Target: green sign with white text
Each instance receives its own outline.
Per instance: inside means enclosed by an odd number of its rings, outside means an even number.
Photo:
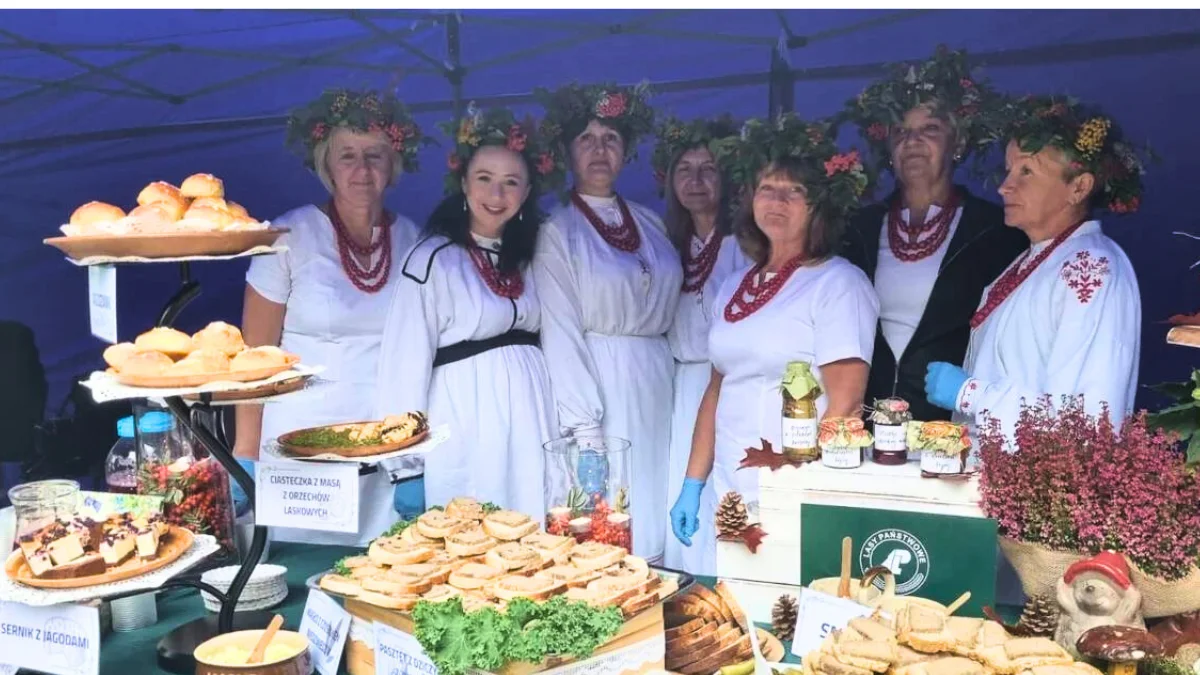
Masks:
[[[964,616],[982,616],[982,606],[994,606],[997,559],[997,528],[994,520],[988,519],[856,507],[802,504],[801,509],[801,582],[807,585],[815,579],[838,576],[840,572],[840,555],[842,538],[852,537],[852,575],[861,579],[864,570],[879,566],[888,567],[895,576],[897,595],[911,595],[949,604],[966,591],[971,591],[971,598],[956,614]],[[882,589],[882,579],[876,579],[876,584]]]

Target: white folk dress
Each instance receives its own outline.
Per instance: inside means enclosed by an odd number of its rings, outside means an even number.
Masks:
[[[540,518],[544,511],[542,484],[542,445],[555,436],[554,410],[548,370],[540,348],[531,344],[508,344],[434,367],[439,348],[495,338],[514,330],[538,333],[542,318],[531,273],[524,273],[524,292],[514,301],[492,292],[465,248],[435,234],[420,241],[406,257],[383,334],[376,407],[378,417],[413,410],[426,410],[431,426],[450,425],[449,441],[425,456],[425,500],[428,505],[444,505],[457,496],[469,496]],[[499,240],[474,238],[494,266],[498,261]]]
[[[877,297],[865,273],[841,257],[833,257],[818,265],[800,267],[769,302],[743,320],[731,323],[724,318],[724,310],[750,268],[740,270],[725,281],[713,305],[713,320],[709,338],[709,355],[714,368],[723,375],[716,413],[714,464],[699,512],[699,528],[691,543],[700,557],[699,567],[689,572],[715,575],[715,512],[719,496],[731,490],[740,493],[748,503],[758,499],[757,470],[736,471],[748,447],[760,448],[763,437],[780,450],[782,419],[782,394],[779,386],[789,361],[809,361],[815,378],[823,384],[820,367],[840,360],[858,359],[871,363],[879,308]],[[817,399],[818,419],[825,414],[828,399],[824,394]]]
[[[542,341],[556,399],[560,433],[582,435],[601,433],[631,441],[631,500],[634,554],[650,559],[661,558],[667,533],[668,463],[674,362],[665,335],[674,319],[682,283],[682,265],[657,215],[641,205],[628,203],[642,241],[638,250],[630,254],[610,246],[576,207],[569,205],[556,209],[542,229],[533,271],[542,307]],[[622,222],[614,198],[582,197],[604,222]]]
[[[955,422],[969,424],[973,441],[989,416],[997,418],[1011,444],[1022,401],[1033,406],[1042,395],[1050,395],[1052,405],[1059,405],[1063,395],[1083,395],[1087,413],[1098,416],[1102,403],[1107,403],[1115,425],[1133,411],[1139,368],[1141,321],[1140,293],[1135,273],[1124,251],[1102,232],[1099,221],[1087,221],[1051,253],[972,333],[964,367],[970,376],[959,392]],[[1048,242],[1040,242],[1013,264],[1031,264]]]
[[[681,294],[675,320],[667,336],[675,360],[674,403],[672,419],[668,483],[668,506],[676,499],[681,489],[690,455],[692,438],[698,409],[711,375],[711,365],[708,355],[708,335],[712,321],[713,302],[724,281],[735,272],[744,269],[749,263],[734,236],[726,236],[721,243],[711,272],[700,290]],[[690,569],[696,565],[687,561],[698,551],[695,547],[685,547],[669,531],[666,538],[664,565],[672,569]],[[715,229],[705,241],[693,236],[691,242],[691,256],[697,256],[715,233]]]
[[[366,293],[355,287],[342,267],[332,222],[318,207],[309,204],[291,211],[272,221],[291,230],[278,241],[289,249],[279,255],[254,257],[247,274],[247,283],[266,299],[286,306],[280,347],[300,356],[302,363],[326,368],[320,377],[330,384],[293,394],[265,404],[262,427],[262,443],[270,442],[281,434],[298,428],[370,419],[374,408],[377,365],[385,315],[398,279],[403,254],[416,241],[416,224],[400,215],[391,226],[392,269],[386,286],[376,293]],[[386,470],[360,477],[360,526],[357,534],[341,534],[272,527],[272,538],[282,541],[327,543],[333,545],[364,545],[398,519],[393,507],[393,488]],[[372,239],[377,241],[382,231],[377,228]]]

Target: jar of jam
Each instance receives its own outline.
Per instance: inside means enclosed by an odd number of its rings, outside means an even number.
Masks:
[[[858,418],[832,417],[821,421],[819,429],[819,445],[821,449],[821,461],[824,466],[840,469],[853,469],[861,466],[863,450],[871,445],[871,435],[865,428],[862,420]]]
[[[820,458],[820,450],[818,442],[818,415],[816,402],[823,390],[812,374],[810,364],[806,362],[790,362],[781,383],[782,395],[781,450],[789,459],[798,462],[812,461]]]
[[[875,463],[886,465],[903,465],[908,459],[907,427],[912,418],[908,404],[905,400],[897,398],[875,400],[870,418],[874,435],[874,447],[872,458]]]

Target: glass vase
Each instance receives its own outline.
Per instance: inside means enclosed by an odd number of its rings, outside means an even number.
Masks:
[[[546,531],[551,534],[574,537],[580,543],[591,541],[620,546],[632,553],[632,531],[630,495],[630,441],[615,437],[597,436],[561,438],[544,444],[544,481],[546,514]]]

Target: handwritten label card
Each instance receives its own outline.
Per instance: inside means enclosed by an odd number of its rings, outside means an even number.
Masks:
[[[415,637],[384,624],[375,621],[375,675],[417,675],[422,674],[437,675],[437,668],[428,657]]]
[[[823,640],[832,630],[845,628],[853,618],[868,617],[875,611],[871,608],[856,602],[804,588],[801,592],[798,608],[797,622],[791,652],[795,656],[802,657],[819,648]]]
[[[90,329],[92,334],[100,339],[113,344],[117,343],[117,299],[116,268],[112,265],[96,265],[88,267],[88,286]]]
[[[64,604],[42,607],[32,607],[12,602],[0,602],[0,659],[4,664],[56,675],[96,675],[99,670],[100,642],[99,614],[97,608],[80,605]]]
[[[256,467],[256,519],[258,525],[336,532],[357,533],[359,528],[359,481],[357,464],[293,462],[277,463],[257,462]]]
[[[316,668],[323,675],[337,675],[344,646],[348,634],[351,617],[338,603],[319,590],[310,590],[304,610],[299,632],[308,638],[310,645],[309,651]]]

